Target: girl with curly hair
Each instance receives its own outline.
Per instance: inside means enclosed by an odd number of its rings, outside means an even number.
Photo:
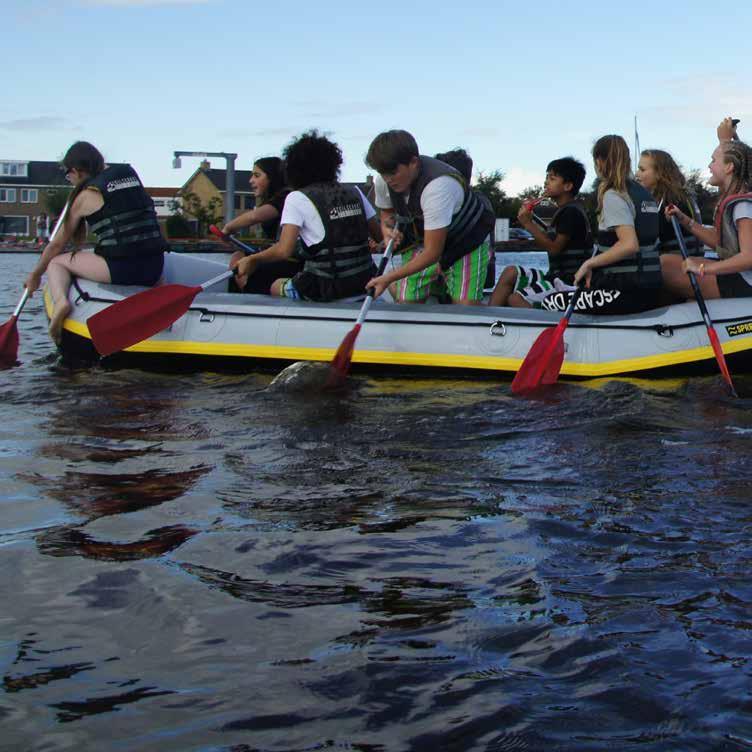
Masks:
[[[369,235],[380,240],[381,235],[374,209],[358,187],[341,184],[338,180],[343,158],[338,145],[312,129],[286,146],[283,154],[288,185],[291,190],[285,201],[281,217],[281,231],[278,242],[264,251],[241,259],[233,263],[240,277],[253,274],[259,266],[292,258],[296,252],[296,244],[300,239],[300,248],[297,252],[303,262],[303,269],[292,277],[280,277],[271,284],[270,294],[289,298],[318,301],[330,301],[364,293],[365,285],[376,270],[369,249]]]

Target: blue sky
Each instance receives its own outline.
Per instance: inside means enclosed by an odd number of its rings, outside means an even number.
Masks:
[[[4,95],[0,100],[0,159],[58,159],[75,139],[95,142],[108,160],[132,162],[147,185],[181,185],[199,163],[186,158],[180,171],[171,167],[173,149],[238,152],[238,169],[249,169],[255,157],[278,154],[292,137],[314,126],[328,132],[341,144],[345,157],[343,179],[362,180],[368,172],[363,160],[371,139],[383,129],[404,128],[415,134],[422,152],[430,154],[458,146],[468,149],[479,171],[504,170],[509,193],[541,182],[547,161],[570,153],[586,162],[589,183],[593,176],[589,152],[597,136],[619,132],[632,147],[637,114],[641,147],[667,148],[685,168],[705,168],[715,142],[715,126],[726,113],[741,118],[740,135],[752,134],[752,91],[747,40],[752,17],[752,3],[738,3],[728,12],[707,1],[676,4],[581,2],[412,2],[250,2],[239,0],[4,0]]]

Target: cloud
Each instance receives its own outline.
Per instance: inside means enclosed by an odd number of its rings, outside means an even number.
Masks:
[[[310,118],[331,118],[348,116],[367,115],[375,114],[384,111],[384,105],[374,102],[356,101],[332,103],[313,100],[295,102],[295,106],[302,111],[302,116]]]
[[[138,7],[166,5],[207,4],[216,0],[80,0],[80,4],[87,6],[102,7],[106,6],[111,7]]]
[[[537,185],[541,185],[543,181],[543,176],[540,171],[528,170],[518,166],[514,166],[504,171],[505,175],[504,179],[501,183],[501,187],[508,195],[515,196],[527,188]]]
[[[73,126],[64,119],[59,117],[51,116],[37,116],[39,117],[25,118],[0,122],[0,129],[14,131],[43,131],[50,130],[71,129]]]

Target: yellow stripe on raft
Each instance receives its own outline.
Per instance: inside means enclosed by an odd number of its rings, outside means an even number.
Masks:
[[[126,352],[258,358],[297,361],[331,361],[336,349],[263,345],[157,340],[148,340],[127,348]],[[355,363],[486,370],[515,373],[522,363],[522,359],[493,356],[479,356],[436,353],[415,353],[365,350],[356,348],[351,359]],[[621,374],[709,360],[715,357],[712,349],[709,345],[671,353],[653,354],[630,359],[616,360],[600,363],[564,361],[561,372],[564,376],[595,377]],[[752,336],[724,343],[723,350],[726,354],[752,349]],[[64,323],[65,329],[86,339],[92,339],[86,324],[68,318]],[[45,304],[49,315],[52,305],[45,290]]]

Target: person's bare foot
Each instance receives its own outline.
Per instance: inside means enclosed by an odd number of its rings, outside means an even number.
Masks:
[[[67,298],[62,301],[55,303],[48,331],[54,343],[59,346],[61,339],[63,324],[68,315],[70,314],[72,307]]]

